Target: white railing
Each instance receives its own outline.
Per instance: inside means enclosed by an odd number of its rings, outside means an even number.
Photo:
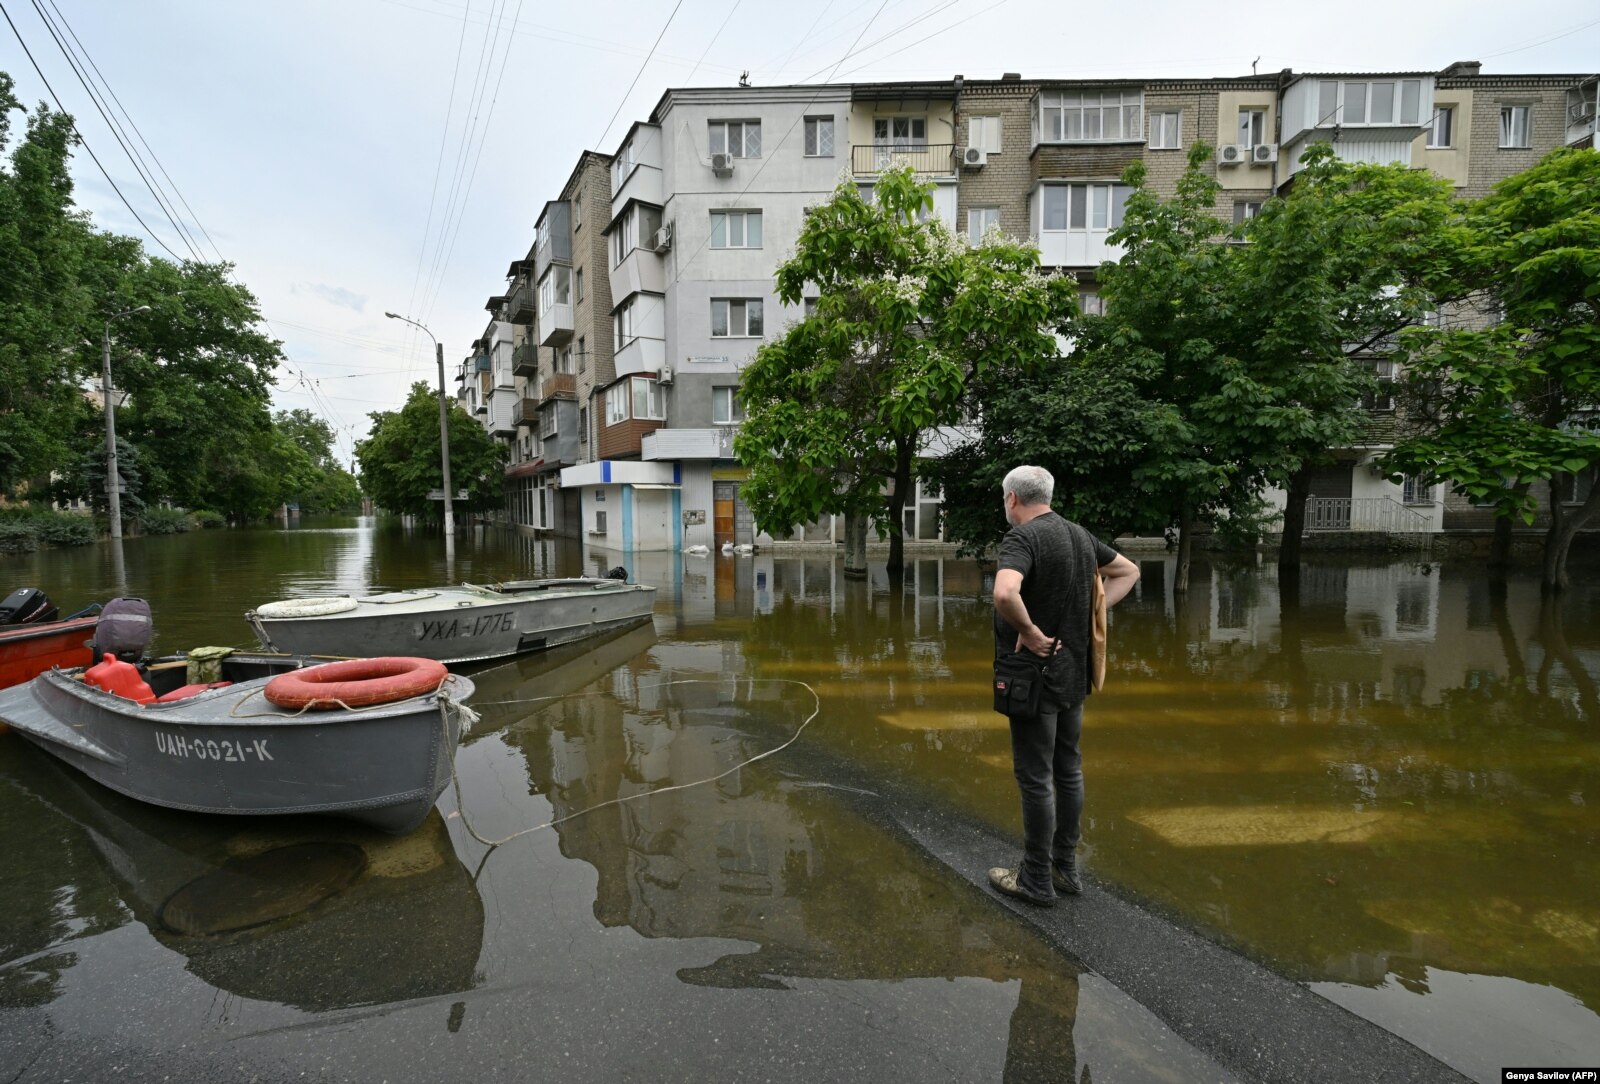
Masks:
[[[1348,498],[1312,498],[1306,501],[1305,531],[1365,531],[1398,534],[1425,533],[1430,523],[1426,516],[1388,497]]]

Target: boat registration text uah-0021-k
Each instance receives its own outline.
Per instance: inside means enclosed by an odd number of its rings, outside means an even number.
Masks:
[[[257,739],[247,743],[226,739],[219,740],[182,737],[156,731],[154,736],[157,750],[170,756],[235,763],[250,762],[252,755],[256,761],[269,761],[276,759],[267,751],[267,742],[272,739]]]

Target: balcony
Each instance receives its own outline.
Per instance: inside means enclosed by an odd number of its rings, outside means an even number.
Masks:
[[[852,169],[855,176],[873,176],[888,169],[910,167],[918,176],[954,176],[956,172],[954,144],[903,145],[890,143],[886,144],[862,144],[852,147]]]
[[[574,374],[566,373],[558,373],[545,378],[541,386],[540,401],[544,402],[554,398],[576,399],[576,378]]]
[[[522,278],[514,287],[508,296],[506,308],[506,319],[513,323],[528,326],[534,323],[536,312],[534,289],[532,283]]]
[[[666,345],[663,339],[640,336],[631,340],[616,351],[614,359],[615,372],[618,377],[636,374],[657,374],[666,361]]]
[[[536,346],[531,342],[525,342],[512,349],[512,376],[532,377],[537,375],[538,358]]]
[[[541,316],[539,323],[539,346],[564,346],[573,336],[575,326],[573,308],[571,304],[551,304]]]
[[[643,435],[641,439],[640,458],[646,461],[723,460],[734,459],[733,441],[737,426],[723,426],[712,428],[663,428]]]
[[[539,400],[531,398],[522,398],[517,405],[515,412],[515,421],[519,426],[537,427],[539,420]]]

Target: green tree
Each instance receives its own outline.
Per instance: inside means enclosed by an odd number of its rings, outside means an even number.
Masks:
[[[379,506],[392,512],[442,520],[442,501],[428,500],[429,491],[442,489],[438,398],[425,382],[413,383],[406,403],[397,411],[371,413],[372,432],[356,449],[363,489]],[[503,504],[504,446],[492,440],[479,423],[453,403],[449,415],[450,464],[453,484],[467,491],[465,504],[468,511],[487,511]]]
[[[76,456],[69,439],[91,411],[78,387],[92,367],[83,343],[89,329],[90,298],[78,280],[90,231],[85,216],[74,208],[68,158],[76,140],[70,117],[41,106],[28,117],[26,132],[18,144],[11,146],[13,114],[22,110],[9,76],[0,72],[0,151],[9,151],[9,168],[0,169],[0,330],[0,494],[16,494],[26,481],[46,479],[51,471],[66,468]]]
[[[1527,171],[1504,180],[1469,212],[1465,241],[1444,278],[1443,291],[1484,296],[1498,321],[1487,327],[1419,328],[1406,335],[1407,399],[1417,429],[1385,459],[1391,470],[1451,480],[1457,490],[1494,506],[1501,519],[1534,520],[1533,483],[1547,483],[1552,517],[1543,556],[1542,581],[1548,591],[1568,586],[1567,558],[1574,535],[1600,511],[1600,484],[1593,484],[1587,500],[1571,514],[1562,509],[1562,492],[1575,476],[1600,470],[1600,210],[1600,150],[1563,148]]]
[[[782,535],[825,514],[846,514],[852,543],[865,516],[890,538],[889,570],[896,575],[903,569],[902,511],[913,492],[921,443],[930,430],[961,422],[973,383],[993,370],[1032,368],[1057,352],[1051,334],[1074,304],[1071,283],[1039,274],[1037,250],[993,235],[974,247],[956,236],[931,212],[931,186],[918,183],[910,169],[881,173],[869,204],[852,181],[841,182],[830,201],[808,213],[793,256],[777,270],[777,292],[784,304],[798,305],[813,289],[819,297],[815,312],[762,346],[740,380],[746,418],[735,441],[735,453],[751,473],[742,490],[761,528]],[[847,543],[847,572],[865,571],[864,555]]]

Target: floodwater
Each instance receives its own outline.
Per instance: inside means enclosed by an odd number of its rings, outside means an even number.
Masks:
[[[399,841],[317,818],[249,822],[155,810],[104,791],[10,736],[0,739],[0,1033],[0,1068],[133,1064],[157,1055],[197,1071],[251,1062],[332,1075],[444,1078],[465,1066],[533,1065],[565,1080],[681,1076],[831,1079],[894,1067],[894,1079],[1223,1080],[1228,1074],[1103,980],[1074,966],[908,842],[859,814],[826,776],[829,761],[901,781],[1014,836],[1019,830],[1004,720],[987,709],[991,584],[973,561],[913,560],[903,589],[846,579],[827,553],[738,557],[641,554],[627,562],[636,579],[659,586],[654,625],[474,672],[481,719],[458,755],[459,779],[421,830]],[[1600,776],[1600,577],[1578,565],[1568,595],[1545,601],[1531,577],[1494,585],[1473,564],[1315,562],[1290,586],[1256,562],[1197,563],[1188,598],[1173,598],[1170,558],[1149,554],[1139,591],[1114,613],[1110,680],[1086,712],[1086,867],[1097,880],[1294,978],[1479,1080],[1499,1079],[1499,1066],[1600,1064]],[[305,521],[299,525],[126,540],[120,569],[107,545],[0,559],[0,584],[42,586],[66,611],[118,589],[152,599],[161,650],[248,642],[243,610],[278,597],[603,571],[621,557],[484,530],[463,536],[448,563],[440,539],[384,521]],[[797,734],[805,756],[747,763]],[[130,1018],[123,1006],[155,990],[163,1011]]]

